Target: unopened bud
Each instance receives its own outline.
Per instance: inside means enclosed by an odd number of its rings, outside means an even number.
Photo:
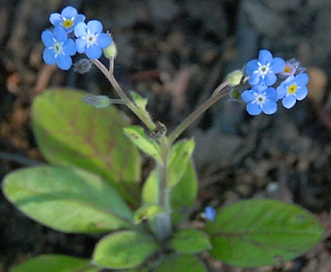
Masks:
[[[91,105],[95,107],[96,108],[104,108],[108,107],[111,103],[111,99],[108,97],[104,95],[89,95],[91,96],[87,96],[83,97],[83,102]]]
[[[239,85],[241,81],[243,76],[243,72],[240,70],[236,70],[227,75],[227,80],[229,81],[229,85],[231,86],[235,86]]]
[[[109,59],[112,58],[116,58],[117,54],[117,49],[116,45],[114,41],[112,41],[112,42],[107,48],[103,48],[103,52],[105,57]]]
[[[73,64],[73,68],[74,72],[79,72],[77,73],[83,74],[87,72],[91,69],[92,64],[90,60],[85,58],[82,58]]]

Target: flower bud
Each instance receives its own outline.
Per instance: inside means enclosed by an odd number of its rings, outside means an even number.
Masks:
[[[227,75],[227,80],[229,81],[229,85],[231,86],[235,86],[239,85],[243,76],[243,72],[240,70],[236,70]]]
[[[83,97],[83,102],[91,105],[95,107],[96,108],[104,108],[108,107],[111,103],[111,99],[108,97],[104,95],[89,95],[91,96],[87,96]]]
[[[113,41],[107,48],[103,48],[103,52],[105,57],[109,59],[112,58],[116,58],[117,54],[117,48],[115,42]]]
[[[89,59],[83,58],[73,64],[73,68],[74,72],[79,72],[77,73],[83,74],[87,72],[91,69],[92,65],[91,61]]]

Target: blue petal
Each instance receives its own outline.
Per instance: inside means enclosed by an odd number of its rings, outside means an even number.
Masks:
[[[292,75],[288,77],[280,84],[285,87],[286,87],[290,85],[294,82],[295,82],[295,77],[296,76]]]
[[[278,96],[277,91],[273,88],[271,87],[266,90],[266,95],[267,99],[272,101],[276,101],[278,100]]]
[[[71,57],[67,56],[59,55],[56,60],[56,62],[59,68],[63,70],[67,70],[71,67],[72,63],[72,61]]]
[[[277,57],[272,60],[272,63],[270,68],[273,70],[274,73],[281,73],[279,72],[284,71],[285,65],[285,61],[282,59]]]
[[[52,13],[49,18],[49,19],[52,25],[53,24],[55,26],[56,26],[62,23],[63,20],[61,15],[58,13]]]
[[[97,33],[101,33],[103,29],[103,27],[100,21],[96,20],[92,20],[87,23],[88,30],[89,28],[90,30],[93,34]]]
[[[86,24],[83,22],[79,22],[75,27],[74,29],[74,33],[77,38],[83,36],[87,36],[86,28],[87,28]]]
[[[216,213],[215,209],[211,208],[213,207],[207,206],[205,209],[204,216],[205,214],[205,218],[211,221],[213,221],[215,218]]]
[[[268,101],[263,104],[262,105],[262,109],[265,114],[272,114],[276,112],[277,110],[277,103],[273,101]]]
[[[248,103],[254,100],[255,98],[255,97],[252,91],[246,90],[241,94],[241,96],[242,100],[247,103]]]
[[[306,86],[301,86],[300,89],[299,87],[295,93],[295,96],[297,100],[303,100],[308,94],[308,90]]]
[[[252,73],[258,69],[258,61],[255,59],[250,61],[246,64],[246,66],[245,70],[248,75],[254,74]]]
[[[259,53],[258,59],[261,64],[264,65],[268,63],[271,63],[273,57],[271,53],[269,52],[271,51],[265,50],[260,50]]]
[[[71,6],[67,6],[69,7],[64,8],[61,13],[62,16],[67,18],[76,17],[74,16],[78,14],[77,10],[73,7]]]
[[[78,38],[75,40],[76,48],[78,53],[84,53],[86,49],[86,40],[82,38]],[[76,28],[75,29],[76,31]]]
[[[79,14],[75,16],[75,20],[74,18],[76,24],[80,22],[83,22],[85,20],[85,16],[81,14]]]
[[[248,81],[250,85],[254,86],[255,85],[259,84],[260,82],[260,76],[258,74],[254,73],[252,74],[251,74]]]
[[[259,84],[261,85],[256,85],[252,87],[252,91],[255,93],[260,93],[268,88],[266,87],[268,86],[263,85]]]
[[[277,77],[276,76],[273,72],[269,72],[265,77],[264,80],[267,86],[271,86],[272,85],[277,81]]]
[[[98,36],[97,40],[97,44],[102,48],[108,47],[111,43],[112,42],[112,38],[107,34],[106,33],[102,33]]]
[[[51,65],[55,63],[54,52],[53,50],[46,48],[45,48],[43,52],[43,59],[46,64]]]
[[[90,46],[90,47],[86,49],[86,55],[91,59],[97,59],[101,57],[102,53],[102,49],[100,47],[94,45]]]
[[[57,41],[63,42],[67,40],[68,39],[67,32],[61,27],[55,27],[54,30],[54,36]]]
[[[76,52],[76,46],[75,42],[71,39],[69,39],[64,43],[63,48],[64,52],[69,55],[71,56],[75,54]]]
[[[306,85],[309,81],[309,76],[305,73],[301,73],[303,74],[298,74],[295,78],[298,85]]]
[[[46,47],[53,46],[54,42],[53,39],[54,35],[51,31],[47,30],[46,30],[42,32],[42,36],[41,37],[43,42]]]
[[[246,109],[248,113],[252,115],[256,115],[260,114],[262,110],[261,111],[261,107],[257,104],[255,104],[249,103],[248,105],[247,103]]]
[[[287,91],[286,87],[281,85],[277,88],[278,99],[281,99],[286,95]]]
[[[282,101],[282,103],[284,107],[290,109],[288,108],[292,108],[295,104],[296,102],[296,98],[293,95],[289,95],[291,96],[284,97]]]

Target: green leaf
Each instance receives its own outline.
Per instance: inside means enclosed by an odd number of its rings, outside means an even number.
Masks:
[[[32,109],[33,129],[39,148],[45,157],[50,163],[61,166],[74,166],[82,168],[98,174],[117,187],[124,196],[132,203],[137,202],[138,190],[138,183],[141,177],[141,160],[137,148],[124,136],[123,128],[129,124],[124,114],[117,111],[115,107],[110,107],[103,109],[98,109],[86,104],[81,100],[89,93],[70,89],[52,89],[44,92],[34,100]]]
[[[170,203],[172,210],[172,219],[175,224],[186,218],[188,214],[189,210],[194,203],[196,197],[197,191],[197,178],[195,170],[191,160],[180,180],[175,187],[171,189],[170,194]],[[150,173],[150,174],[144,185],[142,194],[143,202],[146,204],[153,204],[157,205],[157,175],[155,170]]]
[[[167,255],[163,260],[159,266],[155,269],[155,272],[181,272],[185,271],[194,272],[206,272],[207,270],[205,266],[196,256],[192,255],[179,255],[173,254],[171,255]]]
[[[247,200],[236,203],[224,208],[218,212],[214,221],[209,222],[206,226],[206,230],[211,236],[211,242],[213,246],[211,253],[214,257],[225,262],[235,266],[252,267],[271,265],[278,264],[301,255],[321,241],[323,233],[323,229],[321,225],[310,212],[296,206],[272,200]]]
[[[90,260],[73,257],[68,256],[64,255],[57,255],[40,255],[25,262],[16,266],[9,271],[12,272],[40,272],[45,271],[45,268],[47,268],[47,272],[76,272],[78,271],[95,272],[99,271],[99,268],[90,266]]]
[[[115,269],[124,269],[133,268],[143,263],[147,257],[151,255],[156,252],[159,248],[158,244],[153,240],[153,238],[144,233],[128,230],[123,231],[119,231],[111,234],[105,237],[101,240],[98,243],[93,254],[93,262],[97,265],[108,268]]]
[[[180,180],[175,187],[171,189],[170,196],[170,201],[173,213],[172,214],[172,219],[175,224],[181,221],[186,218],[189,212],[195,201],[197,193],[198,187],[198,182],[197,177],[194,166],[192,161],[190,161],[183,175]]]
[[[84,170],[76,168],[43,166],[38,167],[22,169],[14,171],[5,177],[3,187],[4,194],[17,208],[31,218],[47,226],[63,232],[84,233],[98,233],[123,228],[132,227],[132,213],[117,191],[108,183],[99,177]]]
[[[190,160],[192,154],[194,149],[195,143],[193,139],[189,140],[187,140],[178,142],[174,144],[171,150],[168,174],[168,182],[167,186],[170,188],[174,187],[180,180],[185,172],[188,164],[189,164]]]
[[[142,221],[150,218],[154,218],[157,215],[163,212],[165,212],[160,206],[152,204],[147,204],[145,205],[144,205],[135,212],[134,217],[134,223],[137,224],[141,223]]]
[[[156,141],[155,141],[147,136],[142,128],[138,126],[132,126],[124,128],[124,131],[127,136],[139,149],[159,162],[162,162],[160,155],[159,146]]]
[[[194,254],[202,252],[212,248],[211,244],[208,237],[204,232],[196,230],[190,229],[184,229],[175,233],[169,244],[172,249],[179,253],[190,254]]]

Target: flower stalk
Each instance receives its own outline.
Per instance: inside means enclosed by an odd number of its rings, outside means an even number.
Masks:
[[[171,234],[171,228],[172,230],[171,221],[170,192],[170,191],[167,185],[168,177],[168,169],[169,155],[171,148],[168,141],[167,137],[164,135],[159,138],[160,143],[160,147],[161,153],[162,163],[157,163],[158,183],[158,204],[165,212],[162,213],[156,216],[156,222],[155,233],[158,239],[162,241],[169,237]]]
[[[91,61],[105,76],[111,84],[118,95],[123,101],[124,104],[139,118],[150,131],[154,131],[156,127],[156,126],[148,114],[142,109],[136,106],[128,97],[118,83],[113,74],[113,64],[112,60],[110,65],[111,69],[107,69],[98,59],[93,59],[95,60],[91,60]]]
[[[208,99],[195,110],[168,136],[168,139],[170,144],[174,143],[179,136],[199,117],[207,110],[219,100],[223,97],[227,95],[230,89],[225,90],[225,87],[229,85],[229,82],[226,81],[219,85]]]

